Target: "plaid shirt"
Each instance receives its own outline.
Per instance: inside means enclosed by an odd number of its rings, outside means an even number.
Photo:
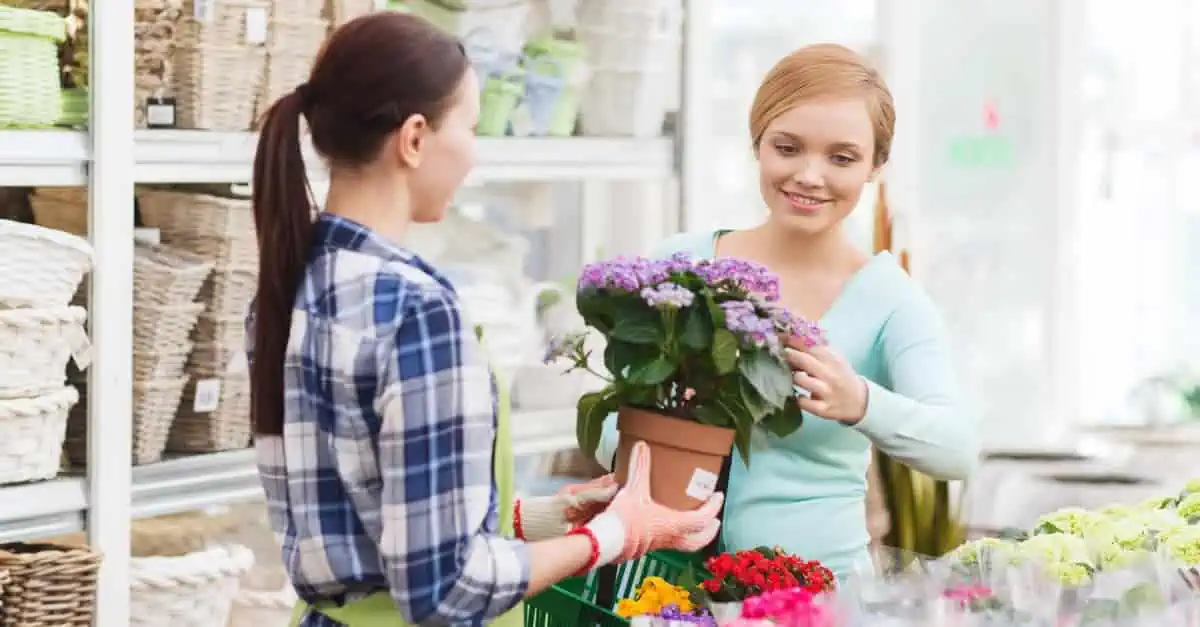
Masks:
[[[499,536],[493,457],[496,418],[491,373],[470,325],[463,321],[453,286],[421,259],[350,220],[324,214],[317,221],[307,269],[295,302],[285,363],[285,423],[282,437],[256,437],[259,465],[273,528],[282,536],[282,557],[299,596],[307,602],[350,600],[387,589],[406,622],[424,625],[480,625],[517,605],[528,588],[529,558],[525,544]],[[310,610],[301,627],[325,627],[339,624]],[[253,318],[249,318],[247,337],[252,339]]]

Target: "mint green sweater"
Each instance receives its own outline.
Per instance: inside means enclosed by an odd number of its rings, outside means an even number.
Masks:
[[[911,467],[940,479],[964,479],[975,466],[980,449],[976,418],[961,405],[948,339],[940,315],[933,303],[888,253],[880,253],[856,273],[819,323],[831,344],[868,382],[868,405],[865,417],[852,427],[806,414],[802,429],[783,439],[764,431],[754,434],[752,464],[748,469],[738,456],[733,460],[722,531],[723,549],[732,551],[776,545],[807,559],[818,559],[842,579],[851,574],[869,558],[865,506],[866,478],[872,444]],[[713,258],[716,234],[711,231],[673,235],[655,252],[662,257],[681,250],[697,258]],[[615,418],[610,416],[596,457],[601,464],[611,465],[618,441]]]

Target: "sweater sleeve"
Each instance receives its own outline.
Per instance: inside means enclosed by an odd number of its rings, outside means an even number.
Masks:
[[[940,313],[926,295],[918,293],[895,311],[884,326],[879,340],[882,344],[888,388],[867,379],[868,397],[866,415],[855,427],[889,455],[917,470],[938,479],[951,480],[965,479],[977,464],[980,451],[977,417],[962,404],[955,374],[949,340]]]

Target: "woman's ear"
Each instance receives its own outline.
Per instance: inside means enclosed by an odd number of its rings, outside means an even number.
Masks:
[[[867,181],[873,183],[878,180],[881,175],[886,164],[882,164],[874,167],[871,171],[868,177]]]

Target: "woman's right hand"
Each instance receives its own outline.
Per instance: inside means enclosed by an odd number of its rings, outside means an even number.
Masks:
[[[691,511],[677,511],[658,504],[650,497],[650,482],[651,456],[649,446],[640,441],[633,446],[626,484],[616,495],[605,511],[589,523],[588,527],[621,527],[624,542],[616,554],[603,556],[601,563],[619,562],[634,559],[653,551],[668,549],[684,552],[695,552],[709,544],[717,535],[720,525],[718,517],[723,501],[723,494],[715,493],[698,509]]]

